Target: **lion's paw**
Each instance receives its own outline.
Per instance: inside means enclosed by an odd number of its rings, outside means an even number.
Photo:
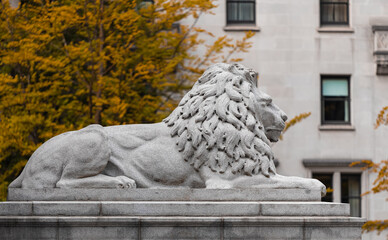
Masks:
[[[114,178],[118,181],[116,187],[117,188],[123,189],[136,188],[136,182],[134,180],[129,178],[125,176],[118,176]]]

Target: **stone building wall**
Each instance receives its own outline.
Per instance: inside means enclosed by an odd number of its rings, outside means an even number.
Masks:
[[[226,0],[220,0],[214,15],[203,16],[198,25],[210,31],[217,36],[226,35],[233,37],[242,37],[244,33],[238,30],[252,29],[257,32],[253,39],[253,45],[249,52],[241,55],[244,59],[243,64],[259,71],[259,86],[274,98],[275,102],[291,117],[303,112],[311,112],[311,116],[299,124],[291,128],[285,135],[284,140],[274,145],[275,155],[279,160],[278,173],[286,175],[295,175],[309,178],[315,173],[328,173],[333,174],[334,201],[341,202],[341,176],[351,173],[361,174],[361,193],[371,188],[375,175],[361,172],[358,168],[347,168],[349,162],[362,159],[369,159],[377,162],[388,158],[388,127],[381,127],[375,130],[374,125],[377,114],[382,107],[388,105],[388,75],[377,75],[378,66],[385,70],[384,61],[379,65],[379,59],[384,60],[387,55],[384,48],[388,43],[387,31],[388,21],[388,0],[349,0],[349,26],[320,26],[320,0],[256,0],[256,25],[241,24],[226,25]],[[321,125],[321,75],[343,75],[350,76],[350,125]],[[369,195],[362,198],[361,205],[362,217],[369,219],[386,219],[388,215],[387,193],[376,195]],[[378,239],[372,235],[365,235],[365,238]],[[303,164],[304,160],[311,163],[308,167]],[[378,52],[377,43],[382,51]]]

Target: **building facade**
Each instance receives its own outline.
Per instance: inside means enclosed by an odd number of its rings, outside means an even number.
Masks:
[[[284,139],[272,146],[279,161],[278,172],[284,175],[318,178],[334,191],[323,199],[329,201],[350,203],[352,215],[372,219],[388,219],[388,210],[387,193],[372,194],[360,197],[361,193],[371,189],[376,174],[361,171],[359,167],[349,167],[350,162],[365,159],[377,162],[388,159],[388,127],[384,126],[375,129],[374,125],[378,113],[388,102],[388,0],[219,0],[213,15],[202,16],[197,24],[218,36],[226,35],[230,37],[241,38],[246,30],[256,31],[256,35],[251,40],[254,44],[247,54],[240,55],[244,58],[243,64],[259,72],[259,87],[273,97],[275,103],[287,113],[290,118],[304,112],[311,112],[311,116],[294,126],[285,134]],[[364,234],[365,239],[386,239],[386,233],[382,233],[379,237],[374,234]]]

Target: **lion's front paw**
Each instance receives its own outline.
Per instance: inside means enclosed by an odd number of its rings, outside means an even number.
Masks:
[[[117,188],[123,189],[136,188],[136,182],[132,179],[129,178],[125,176],[118,176],[114,178],[118,181],[116,187]]]
[[[314,181],[314,185],[316,186],[316,188],[320,189],[321,193],[321,195],[323,198],[326,194],[326,186],[318,180],[314,179],[312,179],[316,181]]]

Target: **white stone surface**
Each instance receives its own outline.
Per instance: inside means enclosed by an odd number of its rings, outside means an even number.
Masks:
[[[171,216],[202,216],[206,217],[221,216],[246,216],[244,217],[256,216],[349,216],[350,212],[348,204],[344,204],[320,202],[273,202],[237,201],[231,202],[227,201],[221,202],[213,202],[203,201],[199,202],[193,201],[188,202],[186,201],[143,201],[139,202],[133,201],[34,201],[30,202],[16,202],[0,203],[0,216],[158,216],[162,217]]]
[[[101,211],[101,203],[97,202],[85,201],[81,202],[71,201],[63,202],[59,201],[51,202],[35,201],[31,203],[33,204],[33,209],[32,214],[36,216],[96,216],[100,215]]]
[[[119,189],[61,189],[57,188],[43,189],[30,189],[8,188],[8,201],[320,201],[321,195],[320,190],[300,189],[261,189],[257,188],[253,189],[163,189],[129,189],[125,190]]]
[[[319,202],[303,203],[303,204],[296,202],[287,202],[283,203],[277,202],[263,202],[260,204],[261,210],[261,215],[266,216],[350,216],[350,211],[349,204],[332,203],[324,202]]]

